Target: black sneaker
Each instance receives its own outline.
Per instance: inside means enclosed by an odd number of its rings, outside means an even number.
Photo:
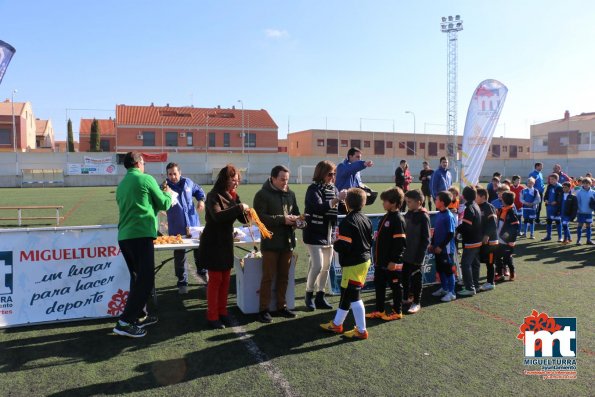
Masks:
[[[201,272],[203,271],[199,271],[198,273],[197,271],[198,284],[201,285],[207,285],[208,283],[208,275],[207,271]]]
[[[228,315],[220,315],[220,317],[219,319],[221,323],[227,327],[231,327],[233,326],[233,322],[230,316]]]
[[[273,320],[271,314],[267,311],[263,311],[259,313],[258,320],[259,321],[262,323],[272,323]]]
[[[225,327],[225,326],[221,321],[217,320],[208,320],[208,326],[213,329],[224,329]]]
[[[297,316],[297,314],[286,307],[284,307],[284,308],[277,311],[278,314],[283,317],[288,318],[296,318]]]
[[[146,317],[141,318],[136,321],[135,325],[141,328],[155,324],[159,321],[157,316],[149,315],[144,316]]]
[[[123,325],[119,321],[114,328],[113,331],[115,334],[129,337],[136,338],[144,337],[147,333],[147,331],[141,328],[134,324],[127,324]]]

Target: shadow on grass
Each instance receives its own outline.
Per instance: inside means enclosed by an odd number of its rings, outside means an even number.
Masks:
[[[523,261],[528,263],[535,262],[548,265],[555,265],[566,262],[570,260],[577,265],[572,265],[565,268],[571,270],[582,269],[586,266],[594,266],[595,262],[593,258],[595,254],[595,246],[585,245],[577,246],[573,243],[568,245],[562,245],[556,241],[552,240],[547,242],[535,242],[518,246],[515,255],[523,258]]]
[[[233,333],[228,331],[204,331],[207,335],[205,339],[211,342],[208,347],[200,350],[189,352],[179,359],[159,360],[143,363],[134,368],[139,374],[132,378],[115,382],[110,381],[74,388],[50,395],[54,397],[86,395],[117,395],[126,393],[147,391],[168,385],[187,382],[215,375],[222,374],[266,362],[281,356],[314,352],[345,343],[338,335],[326,333],[319,328],[319,324],[329,321],[335,314],[334,310],[323,311],[309,316],[290,320],[275,318],[273,323],[264,325],[252,331],[245,331],[241,324],[254,321],[255,315],[243,315],[236,308],[229,313],[237,320]],[[180,333],[157,325],[146,338],[136,341],[119,338],[112,343],[120,347],[103,346],[111,351],[111,355],[121,353],[122,347],[134,344],[136,348],[141,349],[146,346],[142,342],[155,343],[155,337],[160,341],[165,341]],[[351,314],[346,323],[349,328],[353,321]],[[379,324],[369,324],[370,328]],[[299,331],[295,330],[299,322]]]

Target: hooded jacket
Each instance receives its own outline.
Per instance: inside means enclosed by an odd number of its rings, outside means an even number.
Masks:
[[[292,251],[296,246],[294,226],[285,225],[285,215],[300,215],[299,210],[294,192],[288,189],[287,191],[282,191],[274,187],[269,177],[263,184],[262,187],[256,194],[253,201],[253,207],[260,219],[267,228],[273,234],[271,239],[261,239],[261,250],[266,251]]]
[[[167,211],[168,227],[168,233],[171,235],[179,234],[186,235],[186,227],[196,226],[200,226],[200,222],[193,201],[193,197],[198,201],[205,201],[205,194],[203,189],[189,178],[181,177],[178,183],[174,183],[167,179],[167,183],[170,188],[178,194],[178,204],[173,206]]]
[[[434,172],[430,181],[430,185],[432,197],[435,198],[439,192],[447,190],[451,187],[452,183],[452,177],[450,171],[439,166]]]

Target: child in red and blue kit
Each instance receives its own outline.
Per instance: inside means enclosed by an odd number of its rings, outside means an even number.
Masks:
[[[404,200],[404,193],[398,186],[385,191],[380,196],[384,208],[387,212],[379,223],[373,253],[375,270],[374,275],[374,280],[376,296],[376,310],[366,315],[367,318],[380,318],[385,321],[397,320],[402,318],[402,302],[403,296],[401,283],[403,264],[403,253],[405,246],[405,221],[399,210]],[[387,283],[393,292],[393,305],[389,315],[385,310],[385,296]]]
[[[441,288],[431,294],[434,296],[441,297],[442,302],[449,302],[456,299],[455,288],[454,262],[453,257],[455,249],[455,245],[454,236],[457,224],[456,218],[448,208],[452,198],[451,193],[447,191],[443,191],[436,195],[435,204],[438,211],[434,219],[434,231],[428,251],[435,254],[436,269],[439,275],[441,284]]]
[[[512,257],[516,240],[517,238],[519,221],[514,208],[514,203],[515,195],[511,192],[503,192],[502,197],[503,207],[498,210],[498,240],[499,244],[496,254],[496,270],[499,279],[503,280],[503,268],[507,266],[510,271],[509,281],[515,281],[515,270]]]
[[[339,263],[342,269],[341,294],[339,306],[335,318],[327,323],[319,325],[326,331],[340,334],[343,333],[343,324],[351,308],[355,319],[356,326],[353,330],[345,332],[343,336],[347,338],[364,339],[368,338],[366,327],[365,309],[364,304],[360,296],[360,292],[365,282],[370,263],[370,255],[372,239],[372,224],[369,218],[361,212],[366,202],[366,192],[358,188],[350,188],[347,193],[345,201],[348,213],[339,226],[339,234],[333,246],[339,257]]]

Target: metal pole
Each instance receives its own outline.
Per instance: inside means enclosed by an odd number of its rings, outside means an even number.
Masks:
[[[245,138],[244,123],[244,104],[242,100],[238,100],[237,102],[241,103],[242,109],[242,131],[241,135],[242,155],[244,155],[244,149],[245,145],[244,142]]]
[[[16,153],[16,124],[15,120],[14,103],[14,96],[17,92],[17,90],[13,88],[12,95],[11,105],[12,109],[12,119],[13,139],[13,145],[15,153]]]
[[[414,112],[408,110],[404,112],[407,114],[411,114],[413,117],[414,128],[413,131],[414,139],[413,154],[415,158],[417,154],[416,130],[416,117]]]

